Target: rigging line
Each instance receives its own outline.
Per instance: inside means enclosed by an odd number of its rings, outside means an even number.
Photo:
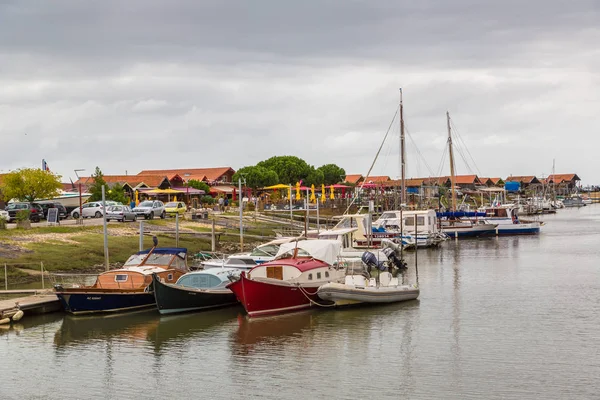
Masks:
[[[418,156],[423,162],[429,173],[433,173],[433,172],[431,168],[422,154],[416,143],[407,128],[405,122],[405,130],[409,137],[409,138],[415,149],[415,151]]]
[[[448,151],[447,141],[446,144],[443,149],[443,152],[440,163],[437,170],[437,177],[441,177],[442,175],[443,167],[445,163],[446,154]]]
[[[455,146],[455,148],[461,157],[467,169],[470,173],[473,173],[473,170],[467,160],[464,154],[461,146]]]
[[[380,146],[372,163],[359,189],[362,191],[363,186],[367,181],[367,179],[373,168],[381,151],[383,147],[395,120],[398,115],[399,111],[399,107],[396,107],[396,111],[389,126]],[[349,210],[355,201],[358,196],[354,196],[344,213],[347,214]]]
[[[459,139],[463,144],[469,156],[472,161],[475,168],[479,175],[481,175],[481,171],[480,171],[478,166],[474,158],[470,152],[468,147],[466,144],[466,143],[460,134],[459,130],[458,129],[455,125],[451,119],[451,123],[458,135]]]

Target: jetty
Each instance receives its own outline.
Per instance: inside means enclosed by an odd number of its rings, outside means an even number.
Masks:
[[[50,313],[61,310],[61,306],[57,296],[52,291],[48,290],[5,290],[0,291],[0,295],[9,294],[30,294],[29,296],[0,300],[0,320],[6,318],[10,318],[19,310],[23,311],[26,315]]]

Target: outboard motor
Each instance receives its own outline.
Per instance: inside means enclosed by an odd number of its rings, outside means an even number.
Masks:
[[[361,258],[362,262],[366,264],[367,266],[367,270],[370,274],[372,268],[376,268],[381,271],[384,271],[386,268],[384,263],[379,261],[378,260],[376,256],[371,252],[368,251],[364,252]]]
[[[401,270],[407,268],[406,263],[403,259],[399,258],[395,251],[390,247],[385,247],[382,251],[386,256],[387,257],[390,264]]]

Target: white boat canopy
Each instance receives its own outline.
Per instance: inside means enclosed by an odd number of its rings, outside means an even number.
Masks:
[[[285,243],[281,245],[277,254],[276,259],[286,254],[293,254],[296,248],[304,251],[309,254],[313,258],[322,261],[332,266],[336,262],[341,249],[341,242],[337,240],[302,240],[295,242]]]

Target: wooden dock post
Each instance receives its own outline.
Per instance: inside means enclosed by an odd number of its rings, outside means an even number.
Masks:
[[[214,216],[212,220],[211,239],[211,251],[214,252],[216,251],[215,236],[215,221]]]
[[[8,286],[7,273],[7,265],[8,264],[4,263],[5,281],[5,290],[8,290]]]
[[[42,289],[45,289],[44,282],[44,267],[43,262],[40,262],[41,274]]]

